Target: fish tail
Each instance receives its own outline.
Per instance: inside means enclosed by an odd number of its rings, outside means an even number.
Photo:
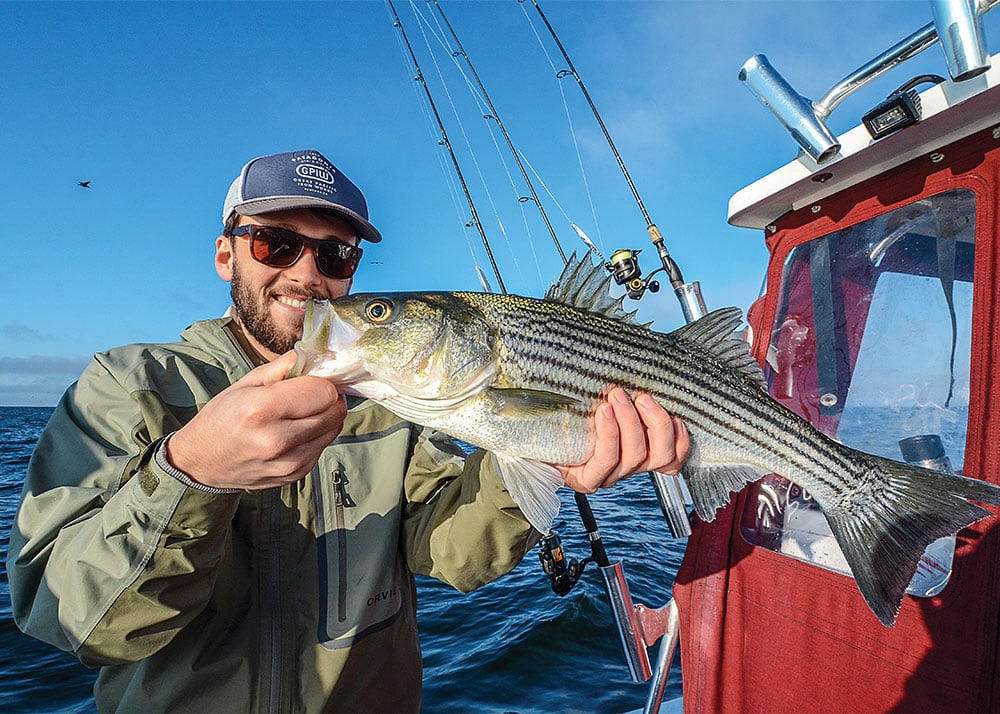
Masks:
[[[914,576],[925,549],[938,538],[949,536],[992,513],[965,499],[971,499],[992,504],[1000,504],[1000,487],[983,481],[931,470],[866,454],[862,483],[872,484],[871,488],[852,494],[824,512],[863,596],[879,620],[888,628],[893,625],[900,610],[904,594]]]

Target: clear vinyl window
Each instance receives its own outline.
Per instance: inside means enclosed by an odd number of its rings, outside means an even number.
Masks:
[[[848,445],[877,455],[962,472],[968,416],[975,216],[975,195],[968,189],[957,189],[929,197],[794,248],[784,266],[765,370],[771,395],[827,433]],[[849,569],[819,509],[805,490],[776,475],[769,475],[754,485],[740,525],[747,542],[848,574]],[[955,539],[941,539],[928,548],[908,593],[929,596],[941,591],[949,578]]]

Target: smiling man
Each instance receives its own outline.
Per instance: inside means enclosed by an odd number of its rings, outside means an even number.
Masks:
[[[420,705],[421,673],[413,573],[428,574],[467,592],[511,570],[538,539],[481,451],[466,457],[447,436],[400,419],[372,402],[342,395],[330,380],[307,376],[288,378],[306,299],[332,299],[347,293],[363,252],[359,241],[380,242],[358,188],[316,150],[256,158],[245,166],[224,200],[223,233],[215,243],[218,275],[231,283],[233,306],[226,317],[195,322],[171,345],[128,345],[99,354],[64,396],[34,451],[11,539],[8,569],[15,620],[24,631],[102,668],[94,692],[101,711],[417,711]],[[631,400],[617,389],[597,412],[597,447],[586,464],[560,467],[568,486],[589,492],[650,468],[676,474],[689,449],[686,430],[650,399]]]

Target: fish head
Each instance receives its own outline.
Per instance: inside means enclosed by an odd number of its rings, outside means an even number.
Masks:
[[[354,392],[373,399],[398,394],[426,400],[459,399],[486,386],[496,372],[497,358],[494,346],[494,331],[476,309],[450,293],[351,294],[331,301],[312,301],[306,308],[302,338],[296,346],[298,360],[292,372],[296,374],[313,374],[330,378]]]

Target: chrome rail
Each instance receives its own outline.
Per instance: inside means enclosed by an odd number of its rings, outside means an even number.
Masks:
[[[1000,0],[930,0],[934,20],[846,76],[836,84],[816,103],[798,94],[769,63],[764,55],[753,55],[740,69],[739,78],[756,97],[765,104],[791,135],[796,142],[818,165],[833,158],[841,148],[823,122],[842,101],[863,86],[936,43],[941,43],[952,80],[959,82],[972,78],[989,68],[989,58],[982,30],[981,16],[1000,4]]]

